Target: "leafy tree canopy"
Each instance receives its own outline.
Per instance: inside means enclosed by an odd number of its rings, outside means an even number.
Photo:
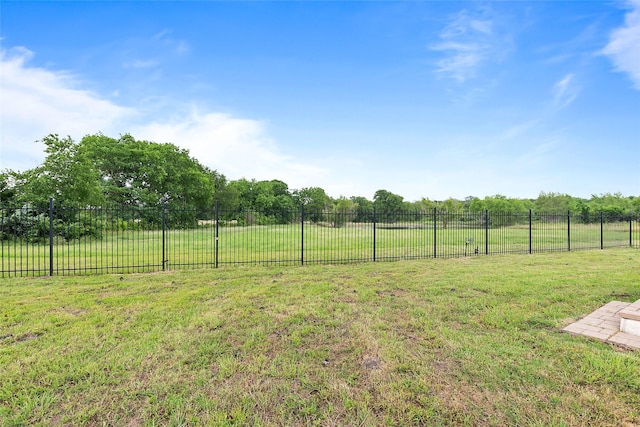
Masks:
[[[1,193],[4,199],[11,198],[14,203],[44,203],[51,197],[61,204],[88,205],[97,205],[105,202],[125,205],[144,206],[156,205],[162,202],[180,204],[197,208],[210,207],[216,195],[216,190],[226,184],[224,176],[205,167],[189,155],[188,151],[174,145],[135,140],[131,135],[126,134],[117,139],[98,134],[85,136],[77,145],[70,137],[63,138],[53,134],[44,138],[46,158],[43,163],[35,168],[22,172],[7,171],[3,173]]]

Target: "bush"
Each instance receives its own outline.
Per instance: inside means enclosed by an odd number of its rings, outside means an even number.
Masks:
[[[101,238],[101,221],[89,215],[83,215],[81,211],[79,215],[62,215],[63,218],[55,218],[51,222],[48,210],[37,210],[28,204],[16,209],[2,209],[0,217],[0,239],[4,240],[17,239],[23,239],[31,243],[44,242],[48,241],[50,232],[50,224],[53,223],[53,235],[61,237],[66,240],[78,239],[84,237]]]

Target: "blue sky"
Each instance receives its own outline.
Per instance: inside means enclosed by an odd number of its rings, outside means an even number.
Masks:
[[[584,197],[609,192],[640,196],[640,0],[615,2],[581,1],[549,2],[338,2],[55,2],[1,1],[0,6],[1,67],[0,72],[0,169],[25,170],[43,161],[43,144],[35,142],[51,132],[79,139],[97,131],[113,137],[130,132],[135,138],[176,143],[204,164],[232,178],[281,179],[294,188],[320,186],[332,196],[363,196],[371,199],[376,190],[385,189],[404,196],[406,200],[459,198],[500,194],[511,197],[534,198],[542,191]]]

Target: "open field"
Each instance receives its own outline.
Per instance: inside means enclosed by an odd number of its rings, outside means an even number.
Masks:
[[[635,221],[599,224],[534,223],[531,228],[526,224],[495,228],[469,227],[462,223],[452,224],[446,229],[439,224],[380,224],[374,229],[373,224],[347,223],[344,227],[336,228],[310,224],[297,224],[239,227],[221,227],[217,230],[212,226],[180,230],[134,230],[105,232],[101,239],[84,238],[67,241],[59,238],[50,246],[46,243],[26,243],[22,240],[0,241],[0,272],[3,277],[19,275],[48,275],[52,269],[54,275],[143,272],[190,268],[217,267],[234,264],[270,264],[293,265],[320,263],[341,263],[383,260],[416,259],[514,253],[532,253],[622,247],[640,247],[640,224]],[[54,261],[50,265],[50,254]]]
[[[334,265],[253,267],[144,274],[2,279],[0,293],[0,425],[121,425],[126,426],[177,425],[346,425],[559,425],[640,426],[640,353],[558,332],[561,328],[612,300],[634,301],[640,298],[640,251],[636,249],[609,250]]]

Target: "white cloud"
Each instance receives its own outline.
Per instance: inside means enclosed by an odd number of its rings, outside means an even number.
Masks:
[[[625,21],[624,25],[612,31],[610,35],[609,42],[602,52],[610,57],[617,71],[624,72],[628,74],[636,89],[640,90],[640,0],[631,0],[626,3],[631,9],[625,16]]]
[[[553,86],[553,105],[557,108],[563,108],[571,104],[578,96],[580,89],[575,80],[575,74],[567,74]]]
[[[496,55],[502,50],[500,40],[494,35],[494,23],[490,20],[473,16],[466,9],[455,15],[454,19],[439,34],[440,42],[430,46],[431,50],[443,52],[444,57],[437,62],[436,72],[462,83],[475,76],[480,65]]]
[[[224,174],[230,179],[242,178],[262,180],[279,179],[296,188],[315,185],[326,178],[328,171],[320,167],[298,161],[292,157],[281,153],[277,146],[266,135],[263,123],[253,120],[243,119],[220,113],[201,113],[194,108],[189,113],[175,118],[167,122],[155,122],[134,127],[131,133],[137,139],[143,139],[159,142],[171,142],[190,151],[190,154],[204,164]]]
[[[116,105],[89,91],[76,88],[78,80],[69,73],[28,66],[28,61],[34,56],[32,52],[24,48],[13,48],[8,53],[4,50],[0,51],[0,64],[2,71],[0,78],[0,91],[2,95],[0,102],[0,138],[2,142],[0,149],[0,169],[9,168],[21,170],[34,167],[43,159],[42,146],[33,142],[51,133],[57,133],[63,136],[70,135],[76,138],[89,133],[111,130],[117,122],[134,115],[134,111],[128,108]]]

